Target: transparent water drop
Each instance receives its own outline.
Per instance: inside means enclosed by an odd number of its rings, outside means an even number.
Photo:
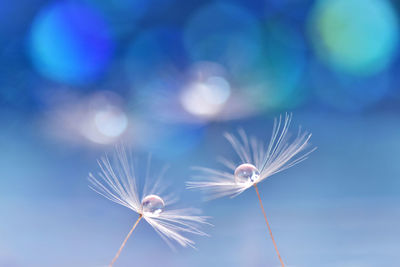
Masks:
[[[238,183],[252,183],[259,179],[260,173],[259,171],[254,165],[246,163],[244,164],[242,164],[236,168],[234,174],[235,182]]]
[[[153,216],[157,216],[162,212],[163,212],[165,205],[163,199],[156,195],[149,195],[145,197],[144,197],[142,201],[142,211],[144,215]]]

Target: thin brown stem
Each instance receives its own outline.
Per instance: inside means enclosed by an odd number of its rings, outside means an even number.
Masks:
[[[282,267],[284,267],[284,264],[277,247],[277,245],[276,243],[269,224],[261,199],[258,189],[257,185],[255,183],[254,186],[258,197],[263,214],[268,228],[269,232],[270,235],[275,248],[277,254],[280,261]]]
[[[138,224],[142,217],[142,214],[140,214],[139,218],[137,220],[126,237],[118,251],[109,266],[110,267],[112,267],[115,262],[118,258],[127,241],[131,235]]]

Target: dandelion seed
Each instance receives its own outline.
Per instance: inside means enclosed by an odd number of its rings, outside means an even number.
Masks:
[[[118,258],[127,241],[142,218],[147,221],[162,238],[173,248],[172,240],[185,247],[188,246],[194,247],[194,242],[190,239],[182,235],[182,233],[194,234],[203,236],[208,235],[197,228],[201,224],[208,224],[206,221],[207,217],[194,215],[196,209],[178,209],[172,210],[167,207],[175,202],[170,194],[162,198],[163,190],[160,186],[159,180],[163,177],[165,170],[161,170],[150,191],[145,183],[141,199],[136,184],[136,179],[133,167],[130,163],[130,158],[123,146],[120,145],[116,147],[115,154],[111,161],[107,156],[103,157],[99,162],[100,171],[97,175],[89,174],[90,187],[96,192],[108,199],[112,201],[129,208],[140,215],[123,242],[109,266],[112,267],[115,262]],[[149,179],[149,163],[145,181]]]
[[[292,118],[292,114],[286,114],[284,118],[275,119],[271,138],[269,144],[266,146],[261,142],[254,138],[248,138],[246,134],[242,129],[238,131],[239,138],[231,134],[226,134],[225,137],[231,144],[240,159],[239,166],[231,161],[224,158],[220,160],[223,165],[230,170],[229,172],[207,168],[195,168],[201,173],[193,178],[201,181],[192,181],[187,183],[188,189],[199,189],[208,192],[211,199],[226,196],[235,197],[251,187],[255,188],[268,229],[281,265],[285,266],[280,255],[265,212],[258,189],[257,184],[277,173],[287,169],[308,158],[306,157],[317,148],[310,148],[309,141],[312,135],[306,132],[302,132],[300,127],[296,137],[290,141],[289,127]]]

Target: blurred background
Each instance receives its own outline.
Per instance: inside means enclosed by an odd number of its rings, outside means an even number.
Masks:
[[[232,149],[221,134],[243,128],[250,134],[267,141],[270,137],[274,117],[288,111],[294,114],[292,131],[296,132],[299,125],[313,133],[312,144],[319,147],[308,160],[260,184],[260,191],[280,252],[287,266],[320,267],[399,266],[400,178],[400,116],[399,2],[384,0],[234,0],[230,1],[190,0],[88,0],[74,1],[19,0],[0,2],[0,267],[107,266],[137,217],[134,213],[101,197],[88,188],[87,173],[97,171],[97,159],[119,142],[127,143],[139,159],[153,154],[155,172],[165,163],[171,167],[164,178],[180,196],[182,205],[199,207],[212,218],[213,227],[205,227],[211,238],[194,237],[198,250],[180,248],[174,253],[146,223],[141,222],[114,266],[280,266],[253,189],[233,199],[226,198],[202,203],[200,193],[187,191],[184,184],[193,174],[190,167],[196,165],[220,168],[216,160],[220,155],[236,159]],[[138,168],[146,166],[143,159]]]

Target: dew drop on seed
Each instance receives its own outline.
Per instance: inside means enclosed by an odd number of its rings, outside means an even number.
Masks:
[[[162,212],[163,212],[165,205],[163,199],[156,195],[149,195],[142,199],[142,211],[144,215],[153,216],[157,216]]]
[[[253,165],[251,164],[245,163],[247,164],[242,164],[236,168],[234,174],[235,182],[238,183],[252,183],[259,179],[260,174],[259,170]]]

